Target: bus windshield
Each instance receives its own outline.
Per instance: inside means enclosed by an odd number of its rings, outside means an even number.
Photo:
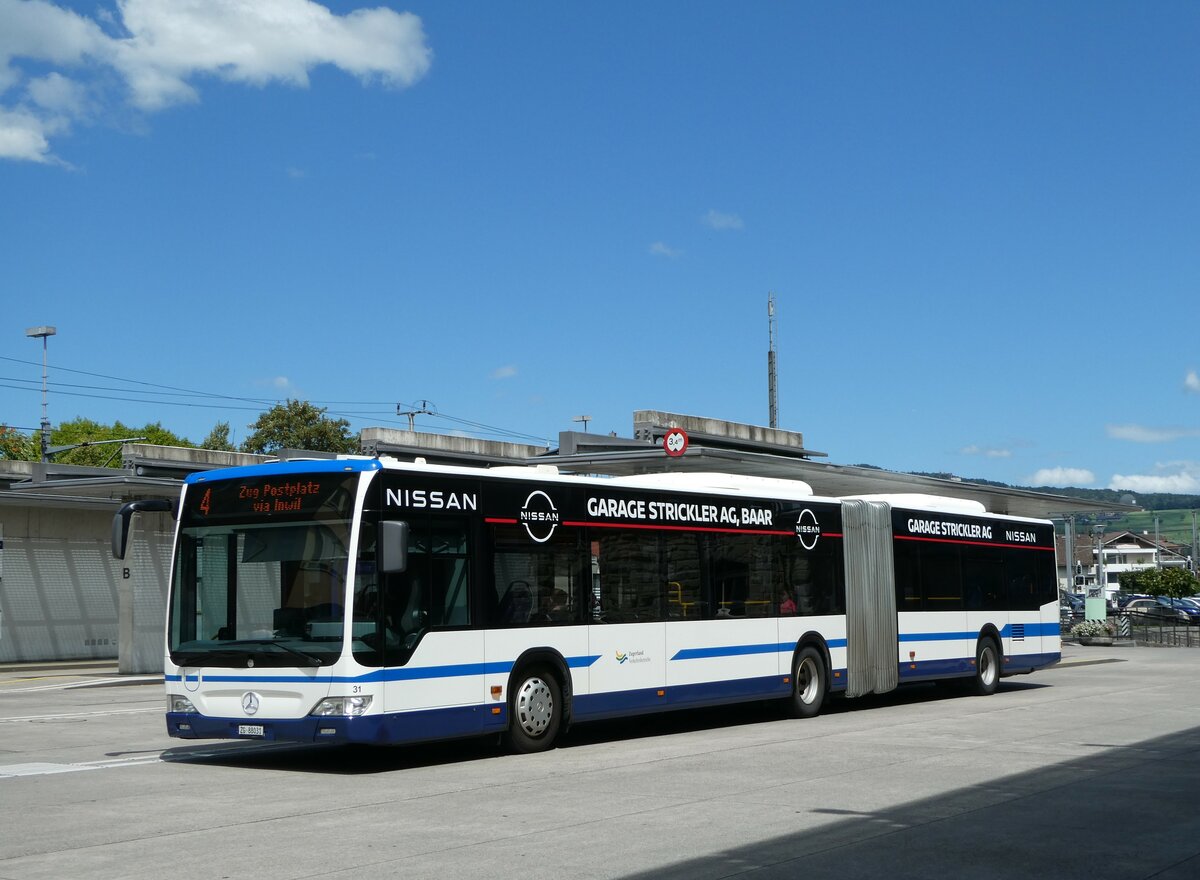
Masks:
[[[340,476],[319,481],[291,481],[275,478],[192,488],[184,505],[173,574],[168,642],[171,659],[179,666],[249,666],[312,667],[332,664],[342,654],[344,609],[350,556],[350,535],[353,477]],[[258,510],[243,499],[287,492],[288,485],[306,490],[281,510]]]

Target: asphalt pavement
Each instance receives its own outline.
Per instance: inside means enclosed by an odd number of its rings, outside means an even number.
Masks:
[[[817,719],[792,721],[759,704],[577,726],[551,753],[525,756],[503,754],[492,739],[403,748],[303,747],[231,742],[182,742],[165,736],[162,686],[154,676],[122,679],[114,664],[0,667],[0,880],[51,878],[332,878],[726,878],[1137,878],[1200,878],[1200,649],[1066,646],[1060,667],[1004,681],[994,697],[958,697],[931,686],[914,686],[886,695],[836,701]]]

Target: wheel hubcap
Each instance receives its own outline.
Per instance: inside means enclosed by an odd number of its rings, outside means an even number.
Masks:
[[[986,648],[981,652],[980,659],[980,678],[986,685],[990,685],[994,681],[996,672],[995,667],[995,660],[993,652],[990,648]]]
[[[538,736],[544,733],[550,723],[554,711],[553,696],[548,684],[539,678],[526,680],[518,692],[516,704],[517,719],[523,730],[531,736]]]
[[[807,657],[800,664],[797,670],[797,690],[800,700],[806,704],[811,704],[816,697],[819,677],[814,662]]]

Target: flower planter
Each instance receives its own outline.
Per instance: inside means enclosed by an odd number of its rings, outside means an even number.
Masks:
[[[1078,637],[1078,644],[1086,646],[1112,646],[1114,639],[1110,636],[1082,636]]]

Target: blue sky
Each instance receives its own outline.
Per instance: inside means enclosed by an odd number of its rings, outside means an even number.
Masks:
[[[584,413],[593,431],[630,435],[634,409],[657,409],[766,425],[767,291],[777,296],[780,424],[835,461],[1015,482],[1200,493],[1200,6],[1193,3],[700,3],[319,5],[302,0],[82,3],[0,0],[0,422],[31,429],[40,419],[41,349],[24,328],[50,323],[50,420],[156,421],[198,443],[217,421],[230,421],[236,440],[263,407],[289,397],[312,400],[362,426],[405,426],[395,404],[431,400],[442,415],[417,417],[419,430],[455,432],[467,421],[553,442]],[[149,395],[161,385],[205,396]]]

